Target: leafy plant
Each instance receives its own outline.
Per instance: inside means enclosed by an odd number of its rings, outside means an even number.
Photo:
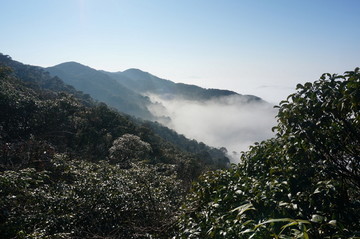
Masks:
[[[273,129],[278,132],[275,138],[256,144],[247,152],[241,156],[241,162],[230,169],[208,173],[202,176],[193,187],[182,208],[182,214],[178,221],[179,231],[174,238],[352,238],[359,237],[360,219],[359,157],[360,109],[360,76],[359,67],[342,75],[324,74],[319,81],[298,86],[296,92],[280,103],[278,117],[278,125]]]
[[[114,140],[112,147],[109,150],[109,158],[111,163],[115,163],[120,165],[125,168],[131,167],[131,160],[138,160],[140,159],[145,160],[149,158],[149,153],[151,152],[151,148],[150,144],[143,141],[137,135],[126,134]]]
[[[175,214],[184,193],[180,182],[173,173],[174,168],[169,165],[146,165],[137,163],[130,169],[122,169],[116,165],[111,165],[105,161],[98,163],[94,163],[78,160],[71,160],[61,155],[57,155],[51,162],[53,166],[51,171],[37,172],[33,169],[25,169],[18,171],[6,171],[0,175],[0,234],[9,239],[19,233],[29,235],[38,233],[44,236],[54,236],[60,233],[73,237],[105,236],[115,238],[123,237],[130,238],[142,238],[152,235],[162,237],[167,234],[175,220]]]

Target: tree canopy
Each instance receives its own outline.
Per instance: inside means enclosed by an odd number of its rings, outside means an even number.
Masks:
[[[152,130],[151,125],[111,109],[103,103],[96,102],[87,96],[62,82],[59,78],[51,77],[38,67],[26,66],[0,54],[0,238],[168,238],[171,234],[181,202],[192,181],[201,173],[212,168],[218,168],[219,164],[215,157],[220,157],[226,165],[225,155],[221,151],[181,137],[181,145],[185,145],[184,150],[178,146],[179,142],[176,135],[171,143]],[[186,149],[186,145],[201,145],[201,151],[214,150],[217,154],[209,160],[193,149]],[[157,126],[157,131],[161,131],[161,127]]]
[[[210,172],[202,176],[194,186],[182,209],[183,213],[180,219],[178,238],[358,238],[360,234],[360,213],[359,162],[360,144],[359,140],[360,130],[360,76],[359,67],[342,75],[325,74],[315,83],[298,84],[296,92],[280,103],[278,116],[278,124],[274,129],[277,133],[275,138],[256,144],[247,152],[242,155],[240,164],[234,166],[229,170]]]
[[[0,54],[0,60],[6,65],[0,65],[0,121],[0,235],[5,238],[249,238],[360,238],[360,177],[359,173],[360,129],[360,68],[338,75],[324,74],[318,81],[298,85],[296,92],[280,103],[274,138],[258,143],[242,154],[240,163],[227,169],[210,171],[197,177],[202,173],[211,169],[223,168],[228,162],[222,151],[188,139],[158,124],[134,119],[95,101],[56,78],[52,78],[40,69],[14,62],[8,57]],[[195,179],[192,189],[188,192],[190,185]]]

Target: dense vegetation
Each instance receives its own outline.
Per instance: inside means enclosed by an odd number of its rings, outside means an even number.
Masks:
[[[360,73],[359,68],[340,75],[324,74],[319,81],[297,86],[297,91],[279,104],[278,125],[274,127],[276,137],[256,144],[241,156],[241,162],[226,169],[213,170],[226,167],[228,161],[222,150],[211,148],[204,144],[189,140],[157,123],[136,119],[118,112],[63,83],[61,79],[51,76],[39,68],[25,65],[11,60],[8,56],[0,55],[0,208],[0,238],[249,238],[360,238]],[[189,186],[195,181],[189,193]]]
[[[124,85],[118,82],[107,75],[105,73],[80,64],[75,62],[66,62],[53,67],[45,68],[51,75],[59,77],[65,82],[86,93],[91,95],[95,99],[105,103],[110,106],[122,112],[145,119],[153,119],[152,115],[147,108],[147,105],[151,104],[149,99],[135,92]]]
[[[182,210],[177,238],[360,238],[360,105],[360,71],[358,67],[353,71],[347,72],[343,75],[324,74],[321,79],[313,83],[299,84],[296,92],[280,103],[278,117],[278,124],[274,129],[277,133],[276,137],[255,145],[241,157],[241,163],[228,170],[210,172],[202,176],[192,189]]]
[[[10,57],[1,55],[0,78],[0,130],[0,234],[4,238],[75,238],[97,238],[101,237],[116,238],[146,238],[150,237],[167,238],[171,233],[180,204],[192,181],[206,170],[224,167],[229,163],[223,152],[176,135],[174,139],[181,138],[181,148],[175,140],[168,142],[154,132],[146,122],[134,119],[109,108],[104,103],[97,103],[88,96],[63,83],[59,78],[50,76],[41,69],[12,61]],[[156,130],[162,131],[159,125]]]

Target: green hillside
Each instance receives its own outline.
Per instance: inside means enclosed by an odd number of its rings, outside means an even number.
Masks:
[[[0,107],[2,111],[0,119],[0,143],[1,147],[0,162],[0,234],[4,238],[42,238],[46,236],[57,238],[104,236],[135,238],[144,238],[147,234],[166,239],[171,232],[178,209],[192,181],[206,170],[225,167],[229,161],[221,151],[176,135],[172,141],[167,141],[152,130],[146,122],[134,119],[93,100],[88,96],[63,83],[60,79],[45,73],[41,68],[23,65],[2,54],[0,60]],[[168,130],[157,126],[158,133]],[[177,145],[177,137],[181,137],[181,144]]]
[[[275,137],[253,145],[248,152],[243,153],[239,164],[229,166],[224,149],[216,149],[184,137],[158,123],[131,117],[94,100],[89,96],[64,83],[60,78],[49,75],[41,68],[21,64],[4,55],[0,56],[0,238],[75,238],[217,238],[223,239],[301,238],[305,239],[342,238],[355,239],[360,237],[360,74],[359,68],[340,75],[323,74],[317,81],[297,85],[297,90],[278,106],[277,124],[273,129],[276,133]]]
[[[153,117],[147,109],[147,105],[152,103],[145,97],[140,95],[111,78],[102,72],[80,64],[75,62],[66,62],[53,67],[45,68],[52,76],[56,76],[62,79],[66,83],[71,85],[78,89],[91,95],[96,100],[103,102],[120,111],[134,116],[146,119],[153,119]]]

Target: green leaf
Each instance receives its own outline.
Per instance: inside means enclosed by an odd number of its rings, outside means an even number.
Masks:
[[[320,215],[316,214],[313,214],[311,220],[313,222],[317,223],[321,223],[324,219],[324,217]]]
[[[304,239],[309,239],[309,236],[307,232],[305,231],[304,230],[303,235]]]
[[[246,203],[248,204],[244,204],[231,210],[230,212],[234,212],[238,211],[238,215],[241,215],[247,211],[251,210],[255,210],[255,209],[252,204],[253,203]]]

